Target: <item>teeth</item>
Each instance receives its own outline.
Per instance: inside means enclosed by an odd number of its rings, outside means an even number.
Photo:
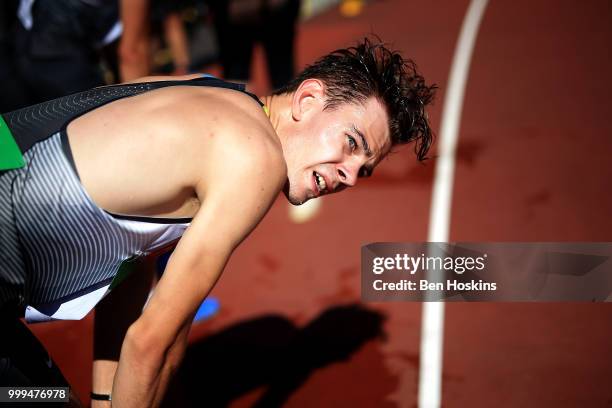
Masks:
[[[327,186],[326,185],[325,179],[315,172],[315,175],[317,183],[318,186],[321,191],[326,189]]]

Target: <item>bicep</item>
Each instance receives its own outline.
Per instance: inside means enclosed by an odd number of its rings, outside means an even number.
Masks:
[[[215,284],[233,250],[254,228],[269,208],[279,189],[280,178],[272,176],[264,177],[264,170],[258,163],[242,162],[242,164],[222,164],[214,171],[223,177],[208,182],[198,188],[198,194],[201,198],[202,206],[179,242],[167,265],[166,270],[143,314],[142,320],[152,327],[153,336],[159,336],[158,342],[169,345],[183,328],[189,325],[198,306]]]

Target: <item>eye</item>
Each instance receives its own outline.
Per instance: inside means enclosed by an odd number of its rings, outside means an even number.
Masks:
[[[357,144],[356,139],[349,135],[347,135],[347,137],[349,145],[351,151],[353,151],[357,148]]]
[[[361,167],[358,173],[358,177],[362,178],[366,178],[371,176],[371,171],[365,167]]]

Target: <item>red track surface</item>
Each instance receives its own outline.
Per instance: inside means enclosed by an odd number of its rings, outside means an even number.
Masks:
[[[426,241],[434,161],[423,166],[416,164],[411,149],[404,149],[383,162],[374,178],[351,191],[324,199],[321,212],[309,223],[296,225],[289,221],[285,199],[279,199],[265,220],[237,252],[213,294],[222,300],[221,314],[193,328],[187,372],[203,406],[213,398],[230,402],[232,407],[249,407],[265,395],[290,407],[413,407],[417,397],[421,305],[417,303],[360,304],[360,245],[376,241]],[[485,14],[474,51],[463,110],[452,210],[451,241],[610,241],[612,228],[611,157],[612,147],[609,98],[612,93],[610,44],[612,37],[612,7],[608,1],[573,2],[520,0],[512,2],[491,1]],[[608,304],[572,304],[480,303],[446,305],[443,384],[443,406],[473,406],[588,407],[612,406],[612,306]],[[370,3],[359,18],[345,19],[333,10],[300,26],[298,62],[303,65],[326,52],[352,43],[361,36],[373,32],[416,60],[428,80],[439,84],[441,89],[431,113],[434,129],[438,129],[447,77],[467,0],[439,2],[383,0]],[[86,400],[90,385],[91,355],[91,316],[81,322],[63,322],[31,326],[52,354],[76,390]],[[266,87],[258,57],[254,89],[262,92]],[[381,326],[385,337],[373,337]],[[378,311],[386,317],[379,327]]]

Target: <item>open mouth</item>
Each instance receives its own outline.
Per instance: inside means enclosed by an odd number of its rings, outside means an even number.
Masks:
[[[324,192],[327,188],[326,182],[324,178],[319,174],[317,172],[313,172],[313,175],[315,180],[315,184],[317,188],[319,193],[320,193]]]

